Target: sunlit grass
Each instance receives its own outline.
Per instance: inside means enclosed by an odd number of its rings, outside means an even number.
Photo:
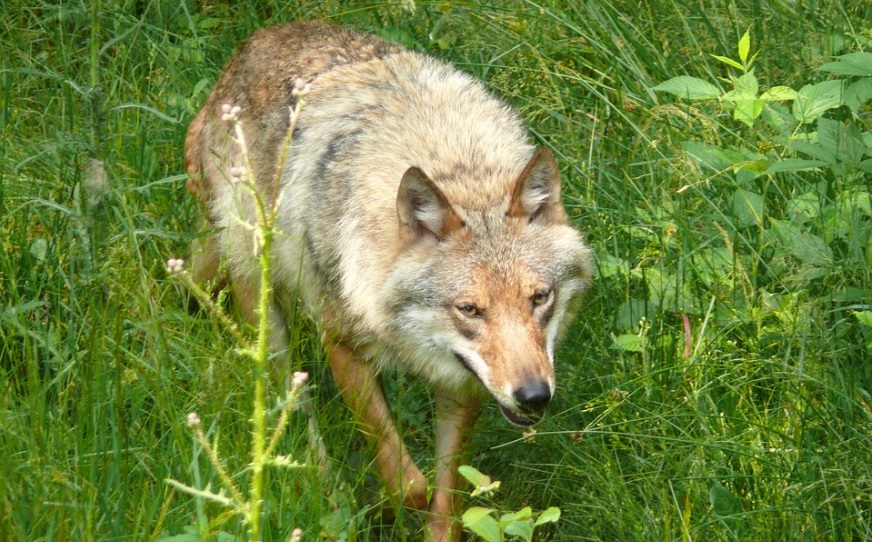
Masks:
[[[830,239],[835,264],[817,278],[769,232],[737,223],[727,206],[737,188],[766,194],[768,219],[788,221],[798,195],[816,194],[824,209],[848,186],[869,191],[869,181],[808,172],[744,181],[715,163],[702,164],[687,155],[687,142],[758,149],[759,134],[742,128],[715,107],[691,106],[650,90],[675,75],[693,75],[719,84],[729,73],[708,54],[732,55],[738,38],[751,27],[761,84],[799,86],[825,78],[814,70],[840,47],[869,47],[869,6],[823,1],[806,6],[751,4],[701,8],[690,2],[485,2],[468,5],[418,2],[414,14],[396,5],[359,6],[341,2],[202,7],[152,1],[126,5],[11,4],[0,9],[0,197],[0,533],[10,540],[156,539],[171,535],[245,536],[245,525],[219,508],[173,491],[166,479],[219,487],[216,475],[194,444],[185,416],[195,410],[230,471],[246,478],[253,387],[231,336],[207,315],[188,314],[186,293],[165,274],[166,258],[184,256],[197,215],[185,188],[181,155],[185,129],[238,41],[262,24],[301,17],[329,17],[450,59],[483,79],[528,117],[535,140],[553,148],[563,169],[567,207],[596,250],[601,274],[558,357],[558,394],[537,434],[522,436],[489,407],[478,427],[472,464],[503,484],[490,503],[506,509],[561,507],[562,519],[538,532],[543,540],[857,540],[872,538],[872,378],[865,344],[869,336],[851,312],[869,310],[872,285],[868,264],[845,242]],[[326,469],[312,455],[305,416],[297,416],[280,444],[281,452],[312,463],[300,472],[270,471],[266,487],[264,540],[286,540],[300,526],[307,539],[417,540],[420,518],[406,514],[393,523],[377,513],[384,499],[367,466],[371,460],[323,365],[317,333],[303,316],[293,331],[289,370],[307,369],[317,387],[311,398],[328,454]],[[416,457],[429,461],[429,400],[422,385],[400,375],[388,383]],[[868,105],[854,121],[842,110],[831,115],[870,131]],[[93,159],[103,165],[107,183],[93,183]],[[868,232],[870,218],[860,213],[853,219],[858,233]],[[824,217],[807,222],[814,232],[827,231]]]

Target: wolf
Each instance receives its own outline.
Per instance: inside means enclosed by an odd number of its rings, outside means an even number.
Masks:
[[[320,22],[295,22],[259,30],[238,49],[190,126],[184,143],[189,191],[199,200],[208,237],[194,244],[193,274],[198,283],[227,284],[244,317],[256,322],[255,300],[260,289],[252,197],[232,180],[244,166],[264,199],[274,206],[277,236],[273,242],[273,301],[268,315],[278,351],[286,340],[290,306],[300,297],[320,327],[334,381],[372,446],[378,471],[391,497],[409,508],[428,509],[425,539],[443,542],[460,541],[457,469],[485,397],[491,396],[509,423],[524,427],[538,422],[555,392],[554,354],[557,341],[578,310],[581,296],[591,282],[590,253],[581,233],[572,226],[561,202],[560,171],[551,151],[531,145],[519,115],[480,82],[447,63],[370,35]],[[404,445],[379,380],[380,372],[393,366],[426,379],[435,397],[435,473],[431,487]],[[220,119],[229,106],[236,108],[247,144],[247,152],[234,140],[232,127]],[[306,99],[296,118],[292,114],[300,99]]]

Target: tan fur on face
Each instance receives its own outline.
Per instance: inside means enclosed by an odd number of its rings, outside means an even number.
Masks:
[[[477,318],[456,317],[458,325],[471,330],[475,335],[475,350],[487,364],[486,385],[493,395],[503,394],[506,406],[512,406],[511,393],[528,381],[541,380],[548,382],[553,389],[554,377],[553,366],[546,349],[546,332],[541,320],[542,313],[550,307],[534,307],[530,298],[538,292],[551,286],[531,276],[506,276],[492,265],[483,264],[471,275],[476,278],[465,285],[457,299],[458,306],[469,303],[478,307],[483,313]]]

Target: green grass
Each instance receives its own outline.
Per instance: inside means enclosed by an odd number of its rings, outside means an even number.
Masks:
[[[206,6],[149,0],[111,3],[10,3],[0,8],[0,435],[0,540],[156,540],[170,535],[244,537],[245,527],[219,507],[172,490],[165,479],[217,488],[216,474],[195,444],[184,419],[196,410],[231,472],[244,483],[249,453],[252,382],[230,336],[207,315],[189,315],[183,290],[164,271],[165,259],[184,255],[198,215],[184,188],[182,149],[185,130],[235,46],[257,27],[301,17],[325,18],[374,32],[452,61],[480,77],[527,116],[534,137],[554,150],[564,172],[566,205],[596,251],[601,273],[559,355],[558,395],[536,435],[520,435],[490,406],[478,424],[472,464],[503,484],[486,504],[504,510],[562,508],[562,520],[537,532],[537,540],[864,540],[872,538],[872,380],[869,331],[855,314],[872,310],[872,211],[866,211],[870,176],[828,168],[760,176],[735,170],[710,147],[768,157],[802,157],[766,126],[745,127],[714,103],[677,101],[650,88],[676,75],[693,75],[728,89],[729,69],[708,54],[735,57],[736,41],[750,27],[760,85],[800,87],[832,77],[815,69],[836,54],[872,49],[872,9],[865,2],[743,2],[699,8],[696,1],[418,3],[413,14],[397,5],[348,2],[256,2]],[[291,366],[312,372],[312,408],[329,456],[321,467],[312,455],[305,412],[297,412],[280,450],[313,466],[299,471],[270,470],[264,540],[285,540],[299,526],[308,540],[419,540],[419,517],[406,514],[393,523],[378,515],[379,489],[368,470],[370,458],[324,367],[317,334],[303,316],[292,333]],[[395,375],[387,386],[422,464],[428,461],[430,401],[421,383]],[[869,103],[854,116],[843,107],[825,115],[863,131],[872,147]],[[734,204],[737,192],[760,195],[765,215],[753,220]],[[104,164],[106,184],[93,181],[91,159]],[[802,249],[820,245],[830,252],[824,261]],[[692,335],[686,356],[685,316]]]

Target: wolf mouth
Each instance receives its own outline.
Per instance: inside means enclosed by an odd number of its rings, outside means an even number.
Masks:
[[[543,417],[543,412],[528,412],[522,413],[506,407],[495,397],[502,414],[511,424],[523,427],[527,427],[537,424]],[[454,352],[455,357],[461,365],[475,377],[484,387],[484,383],[478,374],[474,371],[466,358],[458,352]]]
[[[527,427],[534,425],[540,421],[543,417],[543,413],[529,413],[521,414],[511,410],[499,404],[502,413],[507,420],[511,423],[518,426]]]

